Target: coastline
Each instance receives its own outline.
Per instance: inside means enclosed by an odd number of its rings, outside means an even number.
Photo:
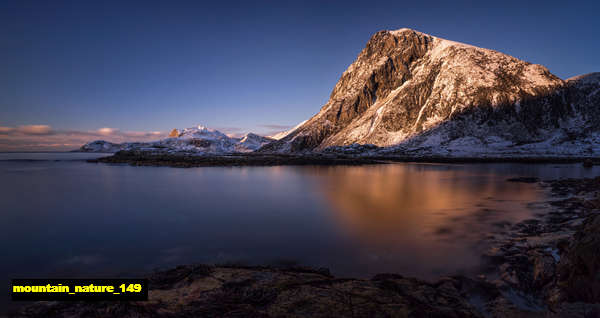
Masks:
[[[592,179],[564,179],[538,182],[551,193],[551,199],[545,203],[544,211],[536,217],[511,226],[504,235],[489,238],[492,247],[481,257],[495,269],[496,275],[472,277],[457,276],[441,277],[435,283],[396,274],[379,274],[370,279],[334,278],[327,269],[258,267],[234,265],[186,265],[149,275],[150,285],[150,297],[148,302],[90,303],[40,303],[28,306],[12,317],[35,317],[103,315],[136,316],[151,314],[158,317],[201,316],[240,317],[300,317],[304,316],[325,317],[367,316],[378,317],[398,316],[491,317],[515,316],[520,317],[595,317],[600,314],[600,278],[595,277],[600,268],[600,256],[596,252],[600,247],[600,177]]]
[[[202,167],[213,166],[267,166],[290,165],[350,165],[383,164],[398,162],[443,163],[529,163],[533,164],[542,163],[587,163],[591,165],[600,165],[600,157],[551,157],[529,156],[501,157],[458,157],[436,156],[378,155],[357,155],[322,153],[300,154],[246,153],[239,153],[212,155],[195,155],[186,153],[174,154],[166,154],[135,150],[133,151],[120,151],[110,156],[87,160],[87,162],[95,163],[128,164],[134,166]]]

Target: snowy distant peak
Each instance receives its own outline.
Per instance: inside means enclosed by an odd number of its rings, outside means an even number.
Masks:
[[[253,133],[247,133],[246,135],[241,138],[240,142],[244,143],[245,142],[260,141],[258,142],[272,141],[273,139],[268,137],[264,137]]]
[[[245,152],[252,151],[256,150],[265,145],[275,140],[274,139],[257,135],[253,133],[248,133],[237,142],[236,146],[236,150],[240,152]]]
[[[107,141],[101,140],[98,140],[87,143],[80,148],[79,151],[86,152],[112,153],[116,152],[123,149],[121,145],[121,144],[112,143]]]
[[[167,138],[152,142],[128,142],[120,144],[116,144],[100,140],[88,143],[81,147],[79,151],[92,152],[116,152],[122,150],[138,150],[153,151],[158,153],[171,152],[182,152],[202,154],[214,154],[244,152],[250,152],[255,150],[268,143],[274,141],[271,138],[263,137],[253,133],[249,133],[241,138],[235,138],[229,137],[218,130],[199,125],[196,127],[181,129],[173,129]]]
[[[180,131],[180,133],[178,137],[186,139],[190,138],[213,139],[226,139],[230,137],[221,132],[215,129],[211,129],[201,125],[197,125],[199,126],[191,128],[186,128]]]
[[[218,130],[209,128],[205,126],[201,125],[198,125],[195,129],[199,130],[197,131],[206,132],[219,132]],[[194,129],[195,128],[188,128],[190,129]]]

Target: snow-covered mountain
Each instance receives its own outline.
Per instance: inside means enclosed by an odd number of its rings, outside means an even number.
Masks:
[[[305,120],[299,123],[299,124],[288,130],[280,132],[269,137],[273,139],[278,140],[282,139],[300,127],[305,123],[306,123],[307,120]]]
[[[103,140],[98,140],[87,143],[80,148],[79,151],[87,152],[108,153],[113,153],[125,149],[125,145],[123,144],[114,143]]]
[[[251,152],[272,141],[273,139],[249,133],[241,138],[230,137],[219,131],[202,126],[197,127],[181,129],[173,129],[167,138],[151,142],[130,142],[119,144],[109,142],[101,140],[94,141],[81,146],[80,151],[89,152],[116,152],[122,150],[141,150],[170,153],[177,152],[184,152],[200,154],[214,154],[244,152]]]
[[[425,154],[466,156],[481,155],[587,155],[600,153],[600,106],[599,102],[600,76],[596,73],[564,81],[552,74],[543,66],[529,63],[499,52],[443,39],[408,29],[382,31],[373,35],[354,63],[349,66],[333,89],[329,100],[316,115],[280,139],[260,148],[265,152],[288,152],[321,151],[333,146],[348,146],[354,144],[372,144],[392,151]]]
[[[267,137],[260,136],[252,133],[248,133],[243,137],[237,140],[236,146],[236,151],[241,152],[247,152],[256,150],[265,145],[275,140],[274,139]]]

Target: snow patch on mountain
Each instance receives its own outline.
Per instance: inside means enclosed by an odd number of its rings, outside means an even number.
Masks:
[[[290,129],[276,134],[268,137],[275,140],[279,140],[285,137],[294,131],[305,123],[306,123],[307,120],[304,120],[297,125]]]
[[[268,137],[264,137],[253,133],[249,133],[237,141],[236,147],[236,151],[241,152],[248,152],[256,150],[265,145],[273,141],[274,139]]]

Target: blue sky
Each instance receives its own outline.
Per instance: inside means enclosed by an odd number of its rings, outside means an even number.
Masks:
[[[327,100],[334,85],[348,65],[354,60],[371,35],[380,30],[407,27],[445,38],[501,51],[533,63],[543,64],[561,78],[600,70],[598,59],[600,44],[600,21],[597,17],[600,7],[597,1],[484,1],[478,2],[442,1],[219,1],[208,3],[199,1],[1,1],[0,9],[0,135],[28,135],[27,131],[35,131],[34,136],[53,135],[57,144],[64,133],[95,132],[104,127],[123,133],[121,139],[136,136],[126,134],[169,130],[201,124],[231,133],[255,132],[266,133],[292,126],[316,113]],[[0,137],[0,150],[17,149],[18,141],[2,142]]]

